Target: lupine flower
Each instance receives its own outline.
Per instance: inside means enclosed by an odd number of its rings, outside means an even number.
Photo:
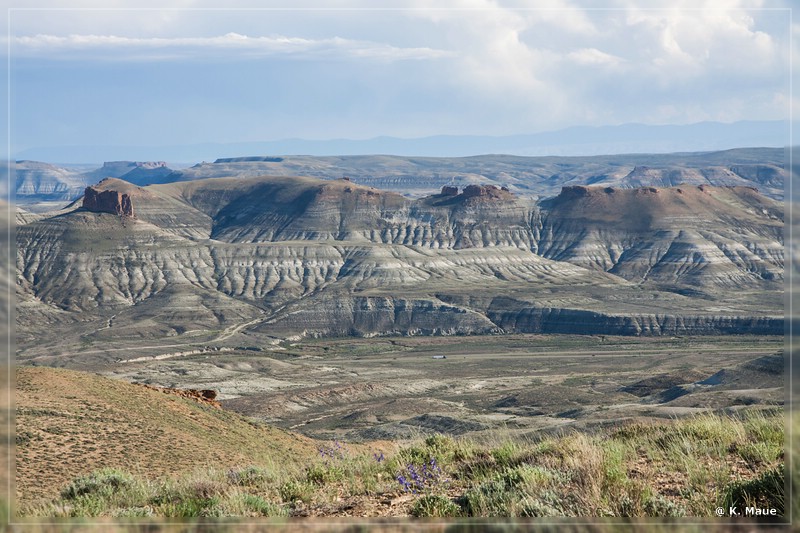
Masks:
[[[411,485],[403,475],[398,475],[397,477],[397,481],[401,484],[406,492],[411,491]]]
[[[332,459],[345,458],[348,452],[347,447],[338,441],[334,441],[333,445],[326,447],[319,447],[318,450],[321,456],[326,462],[328,458]]]
[[[435,458],[431,458],[428,462],[424,463],[419,467],[412,463],[407,464],[403,472],[397,475],[397,479],[405,491],[414,493],[425,492],[438,488],[449,481],[443,474],[443,472],[436,462]]]

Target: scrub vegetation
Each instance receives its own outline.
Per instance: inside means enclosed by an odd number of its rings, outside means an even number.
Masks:
[[[786,473],[784,462],[785,419],[781,409],[741,411],[735,415],[707,413],[679,420],[632,423],[594,433],[573,431],[536,440],[489,436],[483,440],[433,435],[403,445],[388,453],[337,442],[319,444],[314,459],[308,458],[305,465],[279,463],[201,470],[181,476],[149,477],[146,472],[135,473],[107,467],[76,478],[60,488],[58,496],[51,501],[21,507],[21,514],[29,516],[86,517],[285,517],[314,516],[511,517],[574,516],[613,517],[714,517],[716,507],[753,506],[783,515]]]

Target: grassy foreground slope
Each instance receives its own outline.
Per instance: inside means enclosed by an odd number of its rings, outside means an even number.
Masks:
[[[222,468],[248,464],[266,465],[279,464],[288,469],[316,453],[316,448],[310,439],[257,423],[234,413],[142,387],[92,374],[51,368],[18,368],[16,375],[16,482],[17,501],[23,505],[55,497],[72,478],[103,468],[120,468],[147,477],[179,474],[209,467]]]
[[[535,440],[515,440],[496,434],[483,441],[433,435],[382,454],[372,447],[312,441],[273,429],[253,426],[240,416],[102,377],[61,370],[19,369],[17,488],[23,516],[186,517],[253,516],[437,516],[460,517],[607,516],[713,516],[717,507],[754,505],[784,515],[784,416],[780,409],[740,411],[735,415],[705,414],[681,420],[627,424],[595,434],[572,433]]]

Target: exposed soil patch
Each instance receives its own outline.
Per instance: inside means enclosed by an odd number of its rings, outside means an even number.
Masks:
[[[680,385],[690,383],[701,380],[708,377],[709,373],[698,370],[680,372],[679,373],[669,374],[661,374],[641,380],[621,388],[621,391],[640,397],[648,396],[671,388]]]

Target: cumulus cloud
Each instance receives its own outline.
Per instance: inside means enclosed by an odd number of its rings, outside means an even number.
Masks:
[[[445,48],[457,51],[457,55],[446,66],[446,73],[454,96],[462,101],[463,105],[485,110],[487,116],[478,115],[475,119],[487,124],[491,117],[509,116],[501,122],[495,118],[492,125],[498,128],[519,128],[517,121],[530,119],[530,113],[535,109],[539,123],[546,123],[557,117],[568,104],[563,91],[553,89],[550,74],[553,64],[559,60],[560,51],[554,48],[531,46],[525,33],[541,24],[564,25],[557,13],[504,7],[489,0],[452,0],[440,8],[415,10],[411,16],[433,25],[443,38]],[[413,4],[420,7],[427,3],[420,0]],[[484,102],[492,102],[492,106],[485,106]]]
[[[169,11],[65,13],[30,16],[14,13],[12,53],[16,58],[76,60],[89,70],[92,60],[111,62],[127,60],[191,63],[204,68],[203,60],[237,63],[248,83],[231,84],[240,87],[254,86],[272,75],[289,89],[273,92],[271,102],[282,109],[293,108],[283,101],[289,97],[325,103],[309,121],[316,128],[322,113],[330,114],[331,130],[363,120],[382,134],[422,135],[442,133],[506,134],[531,132],[582,124],[609,124],[629,122],[686,123],[708,120],[782,119],[791,100],[788,89],[791,37],[800,44],[800,22],[789,28],[788,12],[760,8],[791,7],[790,0],[672,0],[655,9],[642,0],[606,0],[601,10],[591,0],[541,0],[533,4],[528,0],[441,0],[433,8],[428,0],[401,0],[396,10],[375,9],[370,0],[309,1],[328,11]],[[281,61],[280,68],[248,69],[247,58]],[[237,96],[229,100],[253,110],[264,104]],[[180,0],[182,6],[210,7],[214,0]],[[131,4],[126,0],[111,0],[117,8]],[[248,0],[232,0],[232,6],[244,7]],[[794,61],[800,65],[800,51],[794,50]],[[330,6],[366,9],[329,10]],[[294,114],[286,122],[301,123]]]
[[[789,46],[788,11],[760,9],[766,3],[755,0],[675,0],[655,9],[652,4],[631,0],[611,0],[601,10],[566,0],[538,1],[535,8],[524,2],[497,3],[486,0],[450,0],[447,10],[422,11],[415,16],[434,21],[448,38],[445,47],[461,52],[450,66],[455,80],[494,99],[502,93],[519,106],[519,120],[558,123],[653,120],[665,122],[688,122],[717,118],[748,119],[748,109],[771,110],[767,118],[779,118],[783,110],[774,103],[773,93],[787,90]]]
[[[653,74],[661,77],[698,77],[721,71],[747,71],[750,75],[768,72],[785,59],[783,55],[786,48],[780,49],[772,36],[755,27],[755,16],[766,16],[770,13],[750,10],[737,6],[737,2],[708,2],[704,3],[677,2],[668,10],[649,10],[633,7],[626,12],[626,23],[628,30],[649,45],[638,53],[638,61]]]

